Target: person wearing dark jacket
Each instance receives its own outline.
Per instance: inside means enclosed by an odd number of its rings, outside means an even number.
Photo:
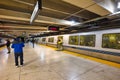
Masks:
[[[19,39],[21,38],[16,38],[13,43],[11,47],[14,48],[15,63],[16,67],[19,67],[18,57],[20,57],[20,65],[23,66],[23,51],[24,43]]]
[[[8,38],[6,44],[8,51],[9,54],[10,52],[10,45],[11,43],[9,39]]]

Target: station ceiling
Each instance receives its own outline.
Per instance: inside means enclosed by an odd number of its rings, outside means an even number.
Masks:
[[[30,24],[30,18],[37,0],[0,0],[0,32],[13,35],[20,35],[24,32],[25,32],[29,34],[36,34],[38,35],[46,33],[56,34],[60,34],[68,32],[69,34],[70,30],[72,32],[78,32],[81,30],[83,30],[89,27],[92,29],[90,25],[95,26],[93,25],[97,23],[90,23],[99,20],[98,23],[101,21],[109,21],[109,19],[112,20],[117,18],[118,20],[118,15],[116,16],[117,15],[110,17],[112,16],[108,16],[111,15],[115,12],[119,10],[116,9],[116,5],[119,0],[42,0],[42,10],[39,11],[39,14],[37,18],[33,24]],[[60,31],[58,32],[49,32],[48,30],[48,26],[55,26],[60,27]]]

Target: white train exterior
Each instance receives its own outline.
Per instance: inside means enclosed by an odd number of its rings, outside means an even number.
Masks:
[[[39,40],[40,43],[44,43],[50,45],[54,45],[54,47],[57,43],[58,36],[63,36],[63,45],[69,47],[68,46],[70,47],[87,49],[98,50],[107,51],[112,52],[114,52],[109,55],[109,53],[107,54],[103,54],[98,52],[94,52],[94,51],[90,53],[90,51],[85,52],[89,54],[84,54],[87,55],[97,57],[102,59],[106,59],[112,61],[114,61],[120,63],[120,49],[103,48],[102,45],[102,38],[103,34],[116,33],[120,33],[120,28],[118,29],[114,29],[104,30],[98,31],[84,32],[71,34],[59,35],[45,37],[41,37]],[[81,36],[86,35],[95,35],[95,46],[93,47],[88,46],[74,45],[69,44],[69,36],[74,36],[75,35],[79,36],[83,35]],[[48,38],[50,38],[50,37],[54,38],[54,41],[52,42],[48,42]],[[81,52],[79,50],[75,49],[72,50],[75,52]],[[42,40],[42,38],[46,38],[46,41],[44,42]],[[83,52],[87,50],[82,50]],[[64,48],[67,49],[66,47]],[[80,42],[80,39],[79,40]],[[100,54],[97,54],[98,53]],[[115,59],[117,60],[114,60]]]

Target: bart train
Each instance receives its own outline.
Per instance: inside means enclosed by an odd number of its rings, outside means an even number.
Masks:
[[[64,39],[63,40],[63,45],[65,50],[67,50],[79,53],[79,54],[83,54],[99,58],[108,60],[113,61],[119,63],[120,63],[120,28],[116,29],[102,30],[98,31],[84,32],[71,34],[59,35],[52,36],[42,37],[39,39],[39,43],[46,44],[49,46],[57,47],[56,46],[58,38]]]

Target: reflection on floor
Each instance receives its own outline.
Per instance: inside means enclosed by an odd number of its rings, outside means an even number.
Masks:
[[[96,62],[84,59],[84,58],[77,57],[72,55],[66,54],[64,52],[60,51],[56,51],[52,49],[44,47],[44,46],[35,45],[35,48],[32,48],[32,45],[28,44],[26,44],[26,46],[24,49],[24,66],[22,67],[16,68],[14,64],[14,60],[13,49],[11,54],[7,54],[7,50],[5,49],[1,51],[0,52],[0,80],[119,80],[120,78],[120,69]]]

